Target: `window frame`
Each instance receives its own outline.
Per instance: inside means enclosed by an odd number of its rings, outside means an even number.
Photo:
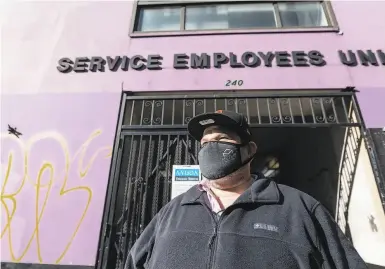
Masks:
[[[275,2],[270,1],[257,1],[253,0],[255,1],[251,1],[245,2],[244,1],[238,2],[208,2],[204,2],[192,4],[185,4],[183,8],[184,8],[183,19],[185,22],[186,16],[186,7],[189,6],[207,7],[212,6],[216,6],[226,4],[224,5],[239,4],[272,4],[273,6],[274,18],[276,21],[277,27],[273,28],[273,27],[269,28],[259,27],[261,28],[255,27],[250,27],[227,29],[200,29],[188,30],[184,29],[181,31],[186,32],[184,31],[192,32],[205,31],[203,32],[210,31],[223,31],[221,30],[228,31],[247,30],[258,29],[256,30],[267,29],[276,29],[278,26],[278,18],[275,7]],[[186,27],[182,23],[181,21],[181,30],[183,26]]]
[[[133,38],[138,37],[187,36],[190,35],[210,35],[233,34],[247,34],[270,33],[295,33],[328,32],[339,32],[339,27],[330,0],[320,1],[322,0],[293,0],[271,1],[267,1],[249,0],[236,2],[233,0],[219,0],[210,2],[205,0],[199,1],[173,0],[172,3],[165,1],[154,4],[150,2],[139,2],[139,0],[135,0],[133,8],[133,12],[131,20],[131,24],[129,36]],[[264,3],[272,3],[274,8],[275,17],[277,25],[277,28],[245,28],[233,29],[193,30],[185,30],[186,6],[205,6],[225,4],[235,4]],[[278,3],[282,2],[312,2],[321,3],[322,7],[324,11],[328,26],[314,27],[283,27],[278,7]],[[179,6],[181,14],[180,25],[180,30],[158,31],[148,31],[144,32],[136,31],[138,20],[137,16],[138,16],[140,8],[150,7],[157,8],[165,7],[166,6]]]

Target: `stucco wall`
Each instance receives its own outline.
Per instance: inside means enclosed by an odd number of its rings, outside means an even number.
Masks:
[[[237,90],[263,89],[332,88],[354,86],[362,90],[385,91],[384,66],[374,67],[348,67],[341,64],[337,56],[337,49],[385,49],[385,41],[382,34],[385,24],[383,13],[385,1],[338,1],[333,4],[343,35],[334,33],[312,34],[264,34],[223,36],[167,37],[152,39],[130,39],[128,35],[133,2],[70,1],[8,2],[2,6],[1,87],[1,141],[2,220],[1,235],[2,261],[11,261],[90,265],[94,264],[110,161],[110,156],[118,113],[121,90],[141,91],[222,90],[227,79],[242,79],[245,83]],[[321,50],[328,64],[323,67],[290,68],[266,67],[235,69],[227,67],[205,70],[176,70],[172,68],[172,54],[177,53],[227,52],[242,53],[246,51],[314,50]],[[163,70],[92,73],[59,73],[56,68],[58,60],[63,57],[134,55],[159,54],[163,56]],[[20,138],[8,134],[8,124],[22,133]],[[371,14],[361,21],[362,14]],[[372,112],[368,113],[364,113],[370,120]]]

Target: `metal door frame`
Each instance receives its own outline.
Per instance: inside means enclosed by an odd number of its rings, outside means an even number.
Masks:
[[[384,215],[385,213],[385,162],[381,164],[380,158],[385,156],[384,155],[383,153],[381,157],[380,156],[381,152],[378,152],[378,150],[375,145],[375,140],[374,136],[376,131],[374,130],[367,130],[365,136],[364,136],[366,147],[368,152],[374,175],[377,185],[381,202],[384,210]],[[380,131],[385,132],[385,129]]]

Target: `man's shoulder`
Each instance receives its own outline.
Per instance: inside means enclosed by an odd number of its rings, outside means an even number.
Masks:
[[[284,204],[303,205],[311,211],[320,203],[315,198],[308,194],[295,188],[285,185],[281,184],[277,184],[277,186],[282,195],[283,201]]]

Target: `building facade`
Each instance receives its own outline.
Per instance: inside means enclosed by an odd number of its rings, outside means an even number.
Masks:
[[[367,263],[372,265],[385,266],[383,251],[385,244],[384,134],[385,118],[385,52],[383,1],[281,2],[268,3],[209,0],[205,1],[140,1],[23,2],[4,4],[2,30],[1,141],[1,220],[1,261],[11,267],[34,266],[41,264],[106,268],[121,265],[129,248],[156,211],[170,199],[170,166],[174,164],[196,164],[195,156],[199,146],[188,138],[185,128],[189,118],[197,114],[216,109],[234,109],[246,114],[257,136],[261,150],[285,136],[285,150],[267,147],[266,152],[300,152],[290,166],[301,163],[302,167],[281,173],[303,178],[315,174],[314,181],[289,182],[324,202]],[[317,156],[325,160],[325,169],[308,156]],[[293,140],[297,135],[307,138],[301,141]]]

